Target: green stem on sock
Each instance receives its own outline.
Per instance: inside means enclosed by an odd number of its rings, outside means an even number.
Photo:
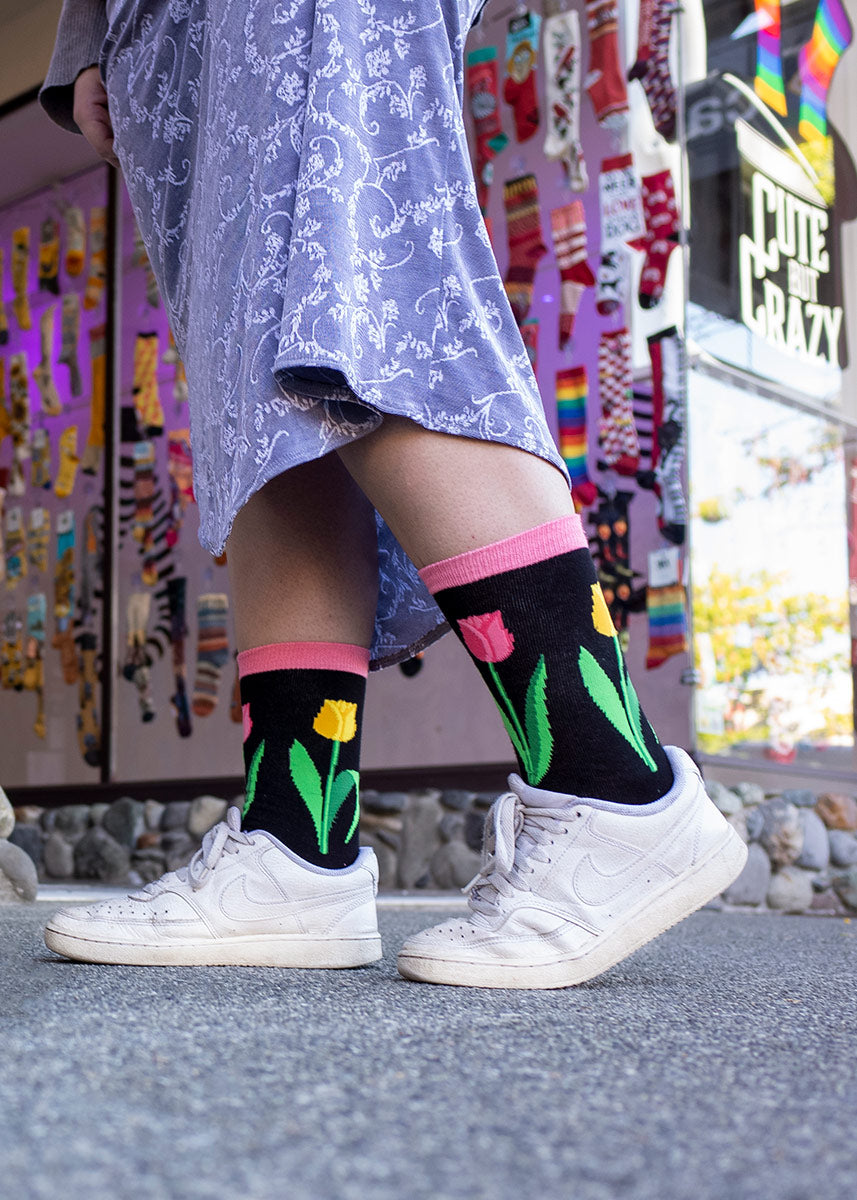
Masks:
[[[248,773],[247,780],[245,803],[242,812],[242,819],[245,817],[255,797],[256,784],[258,772],[262,756],[264,752],[265,742],[263,739],[254,753]]]
[[[637,712],[638,707],[633,704],[629,694],[630,682],[628,678],[618,639],[614,634],[614,644],[617,656],[619,668],[620,684],[622,691],[623,702],[632,732],[634,736],[637,751],[651,771],[657,771],[657,766],[646,746],[639,723]]]
[[[523,730],[509,698],[500,680],[493,662],[488,662],[489,671],[509,717],[510,723],[517,735],[518,741],[517,749],[521,757],[527,778],[527,782],[531,782],[532,769],[530,759],[529,747]]]
[[[322,854],[328,854],[329,838],[329,831],[328,819],[331,791],[335,777],[341,743],[334,738],[329,771],[325,786],[321,815],[321,823],[320,850]]]

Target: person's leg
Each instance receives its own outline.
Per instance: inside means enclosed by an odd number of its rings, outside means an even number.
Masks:
[[[510,792],[498,798],[488,817],[482,869],[469,890],[469,917],[423,931],[407,941],[399,954],[399,971],[410,979],[459,985],[539,988],[569,986],[597,975],[725,889],[747,859],[744,844],[705,795],[700,775],[682,750],[662,747],[640,710],[565,481],[551,465],[521,450],[431,433],[396,418],[339,454],[418,566],[423,579],[471,655],[495,698],[524,776],[510,775]]]
[[[576,515],[566,479],[549,462],[514,447],[431,432],[401,418],[388,418],[377,431],[339,451],[344,462],[401,542],[491,690],[516,752],[522,776],[529,785],[625,803],[643,803],[659,799],[674,780],[668,759],[638,705],[597,579],[580,518]]]
[[[126,900],[61,910],[49,920],[44,937],[49,948],[70,958],[99,962],[190,965],[241,964],[301,967],[352,967],[375,961],[381,954],[375,909],[378,869],[371,849],[358,850],[359,751],[363,698],[378,591],[374,511],[335,455],[290,471],[259,491],[238,514],[227,547],[239,652],[247,782],[243,812],[236,806],[208,834],[188,867],[156,880]]]

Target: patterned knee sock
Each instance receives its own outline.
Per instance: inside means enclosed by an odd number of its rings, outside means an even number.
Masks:
[[[641,307],[649,309],[657,305],[663,294],[670,255],[677,248],[679,235],[678,212],[671,172],[667,170],[642,178],[642,195],[646,226],[646,233],[641,247],[645,250],[646,256],[641,273],[638,297]]]
[[[604,127],[618,134],[627,130],[628,108],[627,90],[624,75],[619,63],[617,0],[587,0],[586,8],[590,51],[589,68],[585,81],[586,90],[590,97],[597,121]]]
[[[221,671],[229,656],[227,631],[228,597],[222,593],[201,594],[197,601],[198,633],[197,660],[192,702],[192,710],[199,717],[209,716],[216,706],[219,682]]]
[[[77,277],[82,273],[85,261],[86,247],[86,231],[84,214],[82,208],[75,206],[71,206],[66,209],[64,214],[66,234],[65,270],[70,277]]]
[[[800,107],[799,132],[807,140],[823,138],[827,133],[826,111],[828,90],[840,58],[852,41],[853,31],[849,20],[840,0],[820,0],[810,41],[802,48],[799,59],[799,72],[802,86]]]
[[[29,227],[20,227],[12,234],[12,276],[14,296],[13,301],[13,310],[20,329],[25,332],[32,328],[32,324],[29,303],[29,275],[30,231]]]
[[[577,200],[551,212],[551,230],[561,282],[561,300],[559,324],[559,348],[564,349],[572,334],[577,310],[583,290],[596,282],[587,260],[587,248],[585,214],[582,202]]]
[[[669,64],[669,51],[670,31],[674,7],[670,0],[641,0],[639,21],[638,48],[636,60],[628,74],[628,80],[638,79],[642,83],[651,112],[656,131],[668,140],[674,140],[676,124],[676,90],[671,78]]]
[[[757,62],[754,87],[757,94],[771,109],[783,116],[787,114],[787,110],[782,73],[781,50],[781,25],[780,0],[755,0],[757,19]]]
[[[39,288],[55,295],[59,295],[59,222],[50,216],[42,222],[40,230],[39,263]]]
[[[244,730],[244,755],[247,780],[243,823],[245,828],[269,831],[304,860],[329,869],[349,866],[358,854],[360,736],[369,654],[364,648],[350,645],[312,642],[267,645],[240,652],[238,657]]]
[[[537,53],[541,20],[540,14],[530,11],[521,16],[513,16],[509,23],[507,38],[507,77],[504,84],[504,100],[513,107],[517,142],[523,142],[534,136],[539,124],[539,113],[536,80]]]
[[[587,449],[586,404],[588,387],[586,366],[578,366],[559,371],[556,377],[556,390],[560,452],[569,471],[573,501],[577,510],[592,504],[597,496],[597,489],[587,475]]]
[[[83,305],[86,310],[93,310],[99,305],[106,282],[107,270],[107,209],[102,206],[94,206],[90,212],[90,262],[89,275],[83,301]]]
[[[546,158],[561,161],[564,165],[569,186],[573,191],[585,191],[588,186],[588,177],[580,136],[580,63],[581,43],[579,17],[577,11],[567,11],[545,17],[543,43],[546,77],[547,123],[548,129],[543,149]]]
[[[77,397],[82,394],[82,383],[78,355],[78,344],[80,328],[80,297],[75,291],[63,294],[61,312],[61,346],[58,361],[69,368],[70,387],[72,396]]]
[[[5,577],[7,590],[14,590],[22,579],[26,578],[28,571],[28,563],[26,551],[26,533],[23,512],[19,505],[8,509],[5,515],[4,548]]]
[[[534,278],[538,262],[547,251],[542,239],[538,194],[535,176],[531,174],[507,182],[504,186],[504,202],[507,218],[509,249],[509,266],[504,284],[516,322],[520,325],[527,315],[532,301]]]
[[[645,803],[661,797],[672,784],[672,772],[663,750],[641,711],[597,579],[579,516],[558,519],[519,535],[424,568],[419,574],[468,650],[496,702],[526,782],[545,789],[624,803]]]
[[[614,332],[602,334],[599,344],[599,388],[601,407],[601,416],[599,426],[599,443],[606,465],[622,475],[635,475],[639,467],[640,447],[633,416],[632,385],[631,339],[629,329],[623,328]]]

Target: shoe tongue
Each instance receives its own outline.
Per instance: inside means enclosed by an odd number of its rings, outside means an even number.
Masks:
[[[537,808],[548,808],[565,809],[578,801],[577,796],[539,789],[526,784],[518,775],[513,773],[508,778],[509,789],[516,794],[525,806]]]

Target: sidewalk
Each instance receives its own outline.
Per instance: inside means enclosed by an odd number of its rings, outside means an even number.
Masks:
[[[857,921],[701,912],[590,984],[555,992],[478,991],[404,983],[395,972],[395,950],[404,935],[442,917],[440,912],[386,904],[380,913],[386,951],[383,963],[357,971],[312,973],[232,968],[128,968],[67,964],[44,950],[39,932],[52,904],[1,906],[2,956],[0,1067],[0,1177],[3,1195],[36,1200],[221,1200],[837,1200],[857,1194]]]

